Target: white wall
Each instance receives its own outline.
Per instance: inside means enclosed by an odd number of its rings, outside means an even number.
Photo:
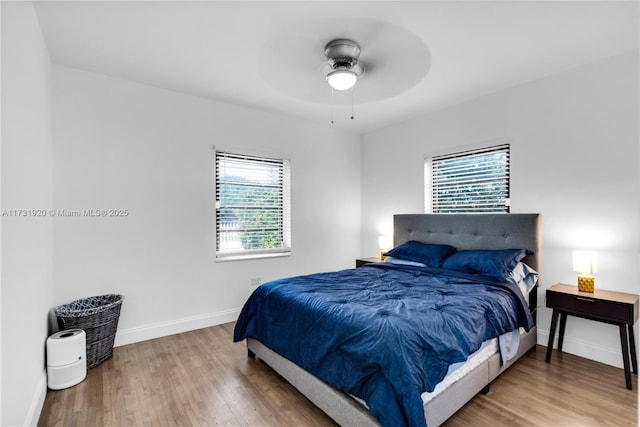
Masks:
[[[129,216],[119,218],[57,217],[54,223],[55,303],[60,304],[78,298],[105,293],[120,293],[125,296],[116,344],[124,344],[176,332],[233,320],[251,291],[251,278],[260,277],[263,281],[303,273],[351,267],[360,252],[360,137],[310,123],[77,70],[54,66],[54,203],[56,209],[129,209]],[[289,155],[291,159],[292,189],[292,253],[290,257],[215,263],[215,201],[213,145],[244,148]]]
[[[636,51],[473,100],[444,110],[427,114],[363,136],[362,171],[362,255],[376,255],[377,249],[376,236],[390,227],[393,213],[419,213],[423,211],[423,158],[431,151],[458,147],[503,137],[511,137],[512,169],[512,212],[541,212],[543,226],[542,281],[539,302],[544,307],[544,290],[557,282],[576,283],[576,274],[572,271],[571,250],[591,247],[599,252],[599,272],[596,276],[596,286],[603,289],[639,293],[640,247],[639,83],[638,55]],[[565,351],[622,367],[618,329],[612,326],[570,317],[566,324]],[[538,310],[539,343],[546,345],[551,312],[543,307]]]
[[[366,135],[360,152],[360,137],[310,123],[57,66],[52,67],[30,2],[2,2],[2,82],[1,209],[83,209],[122,208],[131,211],[127,218],[43,218],[1,217],[1,354],[0,425],[35,424],[46,392],[44,345],[48,333],[47,312],[56,305],[77,298],[107,292],[123,293],[125,298],[117,343],[122,344],[234,319],[251,290],[250,278],[268,280],[283,276],[349,267],[356,256],[377,254],[376,236],[389,229],[393,212],[422,212],[422,158],[430,151],[508,136],[512,138],[512,212],[538,211],[543,214],[543,289],[556,282],[575,282],[569,254],[589,236],[589,245],[600,252],[599,287],[638,293],[640,210],[639,203],[638,52],[597,63],[469,102]],[[213,161],[211,146],[216,144],[287,154],[292,158],[293,256],[286,258],[216,263],[214,254]],[[573,319],[568,324],[565,350],[620,366],[618,332],[609,326]],[[539,315],[540,342],[545,344],[550,314],[543,308]]]
[[[2,187],[1,202],[2,214],[1,265],[1,331],[2,347],[1,370],[1,411],[0,424],[4,426],[33,425],[37,422],[46,392],[45,343],[48,335],[47,316],[53,302],[53,290],[52,221],[50,217],[23,216],[26,212],[20,211],[20,216],[9,216],[14,209],[35,209],[47,211],[52,205],[52,165],[51,108],[51,65],[32,4],[25,2],[2,2],[2,124],[1,175]]]

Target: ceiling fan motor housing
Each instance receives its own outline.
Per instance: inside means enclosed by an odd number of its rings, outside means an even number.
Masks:
[[[356,65],[361,51],[358,43],[348,39],[336,39],[329,42],[326,46],[324,52],[329,64],[334,69],[338,69],[340,66],[349,69]]]
[[[334,39],[327,44],[324,51],[327,62],[324,69],[324,73],[327,78],[332,74],[340,72],[350,73],[358,78],[364,73],[364,67],[357,62],[361,52],[359,44],[352,40],[348,39]]]

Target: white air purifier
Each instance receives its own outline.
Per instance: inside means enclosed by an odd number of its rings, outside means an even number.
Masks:
[[[47,350],[47,371],[48,387],[53,390],[59,390],[73,386],[83,381],[86,377],[87,372],[86,349],[86,335],[84,330],[80,329],[71,329],[58,332],[49,337],[46,344]]]

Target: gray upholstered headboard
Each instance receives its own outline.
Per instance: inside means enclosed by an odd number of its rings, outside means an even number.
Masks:
[[[527,257],[524,261],[536,270],[540,270],[539,256],[541,250],[540,227],[540,214],[399,214],[394,216],[394,246],[410,240],[414,240],[426,243],[447,244],[455,247],[459,250],[470,249],[500,249],[521,248],[533,251],[534,255]]]
[[[470,249],[529,249],[535,253],[522,260],[540,273],[541,245],[541,233],[540,214],[396,214],[394,218],[394,246],[410,240],[414,240],[426,243],[447,244],[455,247],[459,250]],[[530,305],[533,312],[537,303],[537,292],[535,288],[530,296]],[[540,274],[538,284],[540,285]]]

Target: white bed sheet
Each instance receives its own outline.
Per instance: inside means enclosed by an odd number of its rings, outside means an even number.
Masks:
[[[438,383],[432,392],[424,392],[421,396],[424,405],[434,398],[449,386],[457,381],[465,375],[495,354],[499,352],[499,338],[493,338],[482,343],[480,349],[470,355],[465,362],[460,362],[450,365],[446,377],[439,383]],[[520,328],[519,332],[521,337],[525,332],[524,328]]]
[[[498,352],[499,347],[498,342],[498,338],[494,338],[484,342],[479,350],[469,356],[466,362],[459,362],[450,366],[446,376],[441,382],[436,385],[435,389],[431,392],[425,392],[421,394],[423,404],[425,404],[434,398],[445,389],[485,361],[494,354]]]

